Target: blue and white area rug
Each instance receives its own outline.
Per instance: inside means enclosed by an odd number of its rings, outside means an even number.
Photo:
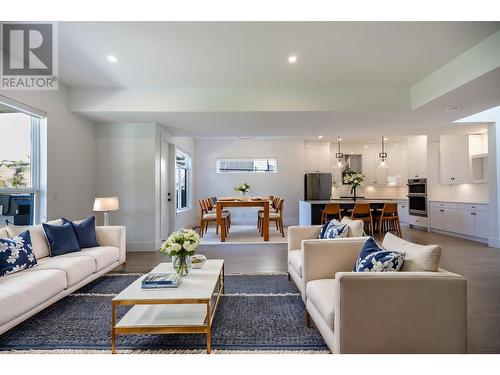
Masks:
[[[287,275],[279,275],[226,275],[225,295],[221,299],[212,327],[212,347],[214,353],[248,352],[285,353],[328,353],[327,347],[316,328],[308,328],[305,323],[305,306],[293,282],[287,281]],[[114,274],[104,276],[91,283],[39,313],[18,326],[0,336],[0,351],[21,351],[59,353],[97,353],[110,352],[111,340],[111,299],[141,275],[135,274]],[[117,335],[117,352],[128,353],[204,353],[206,346],[206,336],[198,334],[170,335]],[[127,307],[118,309],[118,318],[126,312]]]

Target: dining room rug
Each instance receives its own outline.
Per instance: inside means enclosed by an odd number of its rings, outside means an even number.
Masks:
[[[214,352],[255,352],[284,353],[288,352],[313,353],[324,353],[328,350],[319,332],[314,328],[308,328],[305,323],[305,307],[299,292],[293,283],[287,280],[287,276],[282,274],[268,275],[226,275],[225,295],[221,299],[212,325],[212,347]],[[110,352],[111,342],[111,299],[141,275],[137,274],[108,274],[83,287],[0,336],[0,351],[76,353]],[[119,352],[134,353],[203,353],[206,346],[206,336],[201,334],[172,334],[168,335],[117,335],[117,348]],[[128,310],[127,306],[118,309],[118,318]]]

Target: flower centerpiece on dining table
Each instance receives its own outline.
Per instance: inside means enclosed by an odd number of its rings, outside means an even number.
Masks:
[[[361,186],[364,180],[364,175],[358,172],[351,172],[353,173],[346,174],[343,178],[344,183],[347,184],[351,185],[351,195],[353,196],[353,200],[356,201],[356,190],[358,186]]]
[[[245,182],[239,185],[234,187],[234,190],[240,192],[243,197],[250,189],[250,185],[247,183]]]
[[[196,231],[189,229],[182,229],[172,233],[162,245],[160,249],[160,252],[166,253],[171,256],[174,269],[182,278],[187,275],[191,269],[192,265],[192,260],[191,258],[195,253],[196,248],[200,245],[200,238]]]

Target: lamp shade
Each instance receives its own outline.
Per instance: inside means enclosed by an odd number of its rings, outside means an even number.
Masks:
[[[96,212],[105,211],[103,212],[119,210],[119,202],[118,197],[98,197],[100,198],[95,198],[93,209],[93,211],[98,211]]]

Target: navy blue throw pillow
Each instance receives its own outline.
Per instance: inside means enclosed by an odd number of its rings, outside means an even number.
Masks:
[[[78,242],[80,249],[94,247],[100,246],[99,245],[96,238],[95,221],[95,216],[92,216],[78,223],[70,221],[64,218],[61,219],[63,223],[70,223],[72,226]]]
[[[403,253],[392,251],[388,251],[378,246],[374,239],[370,237],[366,242],[361,251],[358,259],[353,269],[354,272],[389,272],[400,271],[404,261],[405,254]]]
[[[330,239],[342,237],[348,237],[348,226],[339,222],[335,219],[331,220],[331,221],[324,224],[323,225],[318,238],[321,239]]]
[[[8,275],[26,269],[31,268],[37,265],[37,261],[32,249],[31,239],[29,230],[28,230],[21,233],[17,236],[11,239],[0,239],[0,276]]]
[[[50,247],[50,256],[52,257],[81,250],[78,243],[73,227],[70,222],[66,222],[61,225],[53,225],[44,223],[42,224]]]

